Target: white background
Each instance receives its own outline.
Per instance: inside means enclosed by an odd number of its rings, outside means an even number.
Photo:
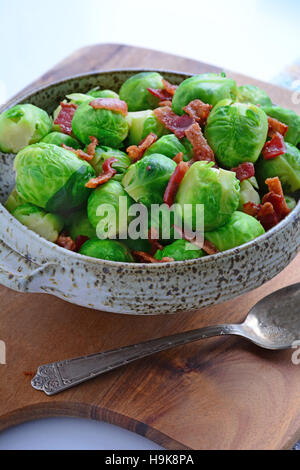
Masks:
[[[174,0],[170,1],[154,0],[52,0],[48,2],[37,0],[0,0],[0,103],[4,101],[75,50],[86,45],[102,42],[126,43],[160,50],[219,65],[267,81],[277,75],[280,70],[300,56],[299,26],[300,0],[206,0]],[[117,449],[157,449],[156,445],[138,436],[105,423],[90,422],[85,420],[51,419],[23,425],[0,434],[0,449],[22,448]]]

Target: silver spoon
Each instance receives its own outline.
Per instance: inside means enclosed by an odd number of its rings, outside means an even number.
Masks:
[[[53,395],[114,369],[146,356],[181,345],[207,338],[223,335],[235,335],[244,337],[260,347],[271,350],[280,350],[298,346],[296,342],[300,340],[300,282],[272,293],[258,302],[251,310],[242,324],[226,324],[202,328],[148,341],[134,345],[124,347],[87,356],[56,362],[38,367],[36,376],[31,381],[33,388],[44,391],[48,395]]]

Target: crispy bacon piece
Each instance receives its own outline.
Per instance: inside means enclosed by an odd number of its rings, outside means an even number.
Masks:
[[[207,240],[204,240],[203,246],[202,247],[203,251],[209,255],[213,255],[219,253],[219,251],[215,246],[215,245]]]
[[[96,147],[98,146],[99,142],[97,138],[93,136],[91,136],[88,138],[92,141],[91,142],[87,147],[87,154],[93,158],[95,155]]]
[[[105,109],[117,112],[125,116],[128,114],[128,107],[126,102],[121,100],[117,98],[96,98],[96,99],[90,102],[89,105],[95,109]]]
[[[212,106],[208,104],[206,104],[200,100],[198,99],[194,99],[196,100],[191,101],[188,105],[183,108],[184,112],[187,114],[202,126],[206,125],[207,120],[209,116]]]
[[[58,245],[70,251],[76,251],[76,245],[75,243],[70,236],[65,235],[67,234],[61,233],[63,234],[60,234],[56,242],[57,244]]]
[[[173,262],[175,261],[175,259],[170,257],[163,257],[160,262],[162,263]]]
[[[138,146],[134,145],[127,148],[127,153],[132,163],[134,163],[142,158],[145,152],[153,143],[157,141],[158,137],[153,133],[150,133],[147,137],[140,142]]]
[[[248,202],[243,205],[243,212],[253,217],[257,217],[258,214],[262,205],[251,202]]]
[[[172,96],[174,96],[176,91],[178,87],[177,85],[174,85],[167,81],[168,80],[162,79],[162,82],[166,91]]]
[[[54,122],[55,125],[59,125],[61,129],[62,132],[68,135],[72,135],[72,120],[75,112],[78,106],[75,104],[70,103],[66,103],[60,102],[61,109],[57,117]]]
[[[280,221],[280,219],[276,213],[274,209],[273,204],[269,202],[265,202],[261,207],[257,215],[257,218],[260,222],[266,231],[277,225]]]
[[[148,239],[151,246],[150,254],[154,256],[157,251],[159,250],[163,250],[164,247],[159,243],[159,234],[157,230],[153,227],[152,226],[149,230],[148,235]]]
[[[186,114],[184,114],[181,116],[176,115],[169,106],[163,106],[165,107],[160,107],[154,110],[154,113],[159,121],[169,130],[175,134],[177,138],[182,139],[185,137],[185,130],[193,124],[194,120]]]
[[[265,183],[266,183],[269,189],[269,193],[264,196],[263,202],[272,202],[272,198],[274,201],[273,205],[276,211],[278,216],[282,219],[287,216],[291,212],[287,205],[282,188],[282,186],[280,181],[281,180],[277,177],[267,179]],[[282,200],[279,204],[279,197]],[[279,196],[276,199],[275,196]]]
[[[173,96],[164,89],[159,89],[147,88],[147,89],[152,95],[156,97],[161,101],[169,101],[171,102]]]
[[[167,106],[171,108],[172,104],[172,102],[170,101],[166,101],[166,100],[164,101],[160,101],[159,103],[159,107],[163,107]]]
[[[265,160],[267,160],[275,158],[285,153],[286,151],[286,147],[283,136],[280,133],[276,132],[272,137],[270,141],[266,142],[265,146],[263,147],[262,154]]]
[[[269,127],[268,130],[268,135],[271,139],[272,138],[274,134],[278,133],[285,137],[289,127],[285,124],[272,117],[268,117],[268,123]]]
[[[169,182],[165,191],[164,198],[164,203],[170,207],[174,204],[175,197],[179,188],[180,184],[189,168],[189,165],[185,162],[180,162],[177,166],[169,181]]]
[[[95,178],[91,178],[86,184],[85,186],[88,188],[94,189],[110,180],[117,172],[114,168],[110,167],[114,162],[118,161],[116,157],[112,157],[105,160],[102,166],[103,173],[99,175],[99,176]]]
[[[184,153],[180,152],[173,158],[173,161],[175,161],[175,163],[180,164],[178,163],[183,162],[183,154]]]
[[[198,123],[194,123],[185,130],[185,135],[192,145],[193,146],[194,160],[199,161],[208,161],[215,162],[215,159],[213,151],[208,144],[206,140]]]
[[[156,259],[151,255],[145,252],[141,251],[137,251],[133,250],[132,253],[132,254],[139,262],[146,263],[159,263],[160,261]]]
[[[93,158],[93,156],[88,154],[82,150],[80,149],[75,149],[64,144],[62,144],[62,147],[67,150],[71,151],[73,153],[79,158],[88,162],[90,162]]]
[[[248,179],[254,176],[255,176],[255,169],[253,164],[249,162],[248,162],[240,164],[238,167],[236,167],[231,169],[231,171],[236,173],[236,177],[241,181]]]
[[[76,237],[75,243],[76,247],[75,251],[78,252],[84,243],[89,240],[89,237],[81,235],[80,235]]]

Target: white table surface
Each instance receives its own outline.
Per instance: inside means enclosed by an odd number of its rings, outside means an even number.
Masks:
[[[145,1],[139,0],[54,0],[46,3],[39,0],[0,0],[0,104],[78,48],[95,43],[123,43],[165,51],[221,66],[267,81],[277,75],[280,70],[300,56],[299,26],[300,0],[204,0],[196,0],[164,2],[157,0]],[[0,449],[160,449],[157,445],[130,432],[108,424],[79,419],[55,418],[24,424],[0,433]]]

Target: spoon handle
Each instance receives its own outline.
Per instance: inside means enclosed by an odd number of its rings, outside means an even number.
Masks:
[[[57,362],[52,363],[38,367],[37,373],[31,382],[33,388],[44,391],[48,395],[53,395],[77,385],[104,373],[139,359],[156,353],[165,350],[202,339],[222,335],[242,335],[242,331],[239,325],[217,325],[189,331],[136,344],[112,350],[90,355]]]

